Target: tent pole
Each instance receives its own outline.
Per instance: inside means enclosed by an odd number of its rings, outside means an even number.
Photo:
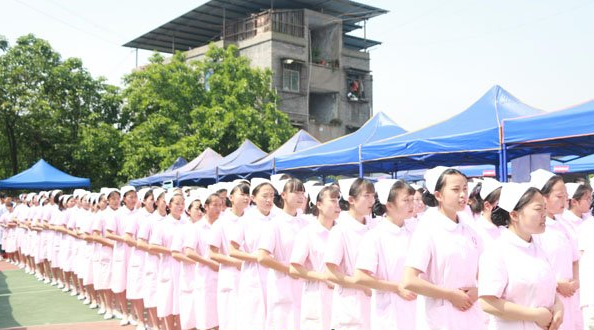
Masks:
[[[359,165],[359,178],[363,178],[363,165],[361,159],[361,151],[362,145],[360,144],[358,148],[358,152],[359,162],[358,167]]]

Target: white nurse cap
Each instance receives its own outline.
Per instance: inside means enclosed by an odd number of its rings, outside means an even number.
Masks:
[[[153,195],[155,200],[157,200],[162,194],[166,192],[166,190],[162,188],[158,187],[153,190]]]
[[[182,193],[176,190],[172,190],[172,191],[167,192],[165,196],[165,201],[167,205],[169,205],[174,197],[177,196],[181,196],[183,197]]]
[[[503,185],[500,198],[497,206],[508,212],[512,212],[515,208],[522,197],[531,186],[530,184],[524,183],[507,183]]]
[[[188,197],[185,198],[185,208],[186,210],[190,207],[193,202],[198,200],[203,204],[202,198],[197,190],[193,190]],[[203,189],[205,188],[200,188]]]
[[[580,183],[567,183],[566,186],[567,191],[569,200],[570,199],[573,199],[576,192],[579,187],[580,186],[584,184]]]
[[[427,170],[424,175],[426,188],[430,192],[428,193],[434,194],[435,192],[436,186],[440,176],[447,170],[451,168],[443,166],[442,166],[437,166],[437,167]]]
[[[143,202],[147,195],[151,190],[150,188],[143,188],[138,191],[138,199]]]
[[[252,178],[250,184],[250,195],[252,195],[255,188],[265,183],[271,184],[271,181],[267,179],[261,178]]]
[[[489,194],[490,194],[502,186],[501,182],[492,178],[485,178],[482,183],[482,184],[480,192],[480,196],[483,200],[489,196]]]
[[[304,186],[304,187],[309,198],[311,202],[315,204],[317,201],[318,196],[320,192],[326,186],[320,185],[313,185],[309,184],[311,185]]]
[[[347,179],[342,179],[338,180],[338,182],[342,198],[345,200],[348,200],[349,196],[350,189],[352,185],[358,178],[349,178]]]
[[[540,190],[542,190],[550,178],[551,178],[556,175],[555,174],[549,171],[542,169],[538,169],[530,173],[531,179],[530,184],[534,187]]]
[[[383,179],[385,180],[380,180],[378,181],[374,184],[375,190],[378,195],[378,199],[381,204],[386,205],[388,200],[389,194],[393,185],[399,180],[391,179]]]
[[[131,186],[125,186],[120,189],[120,194],[122,198],[123,198],[125,194],[131,191],[136,191],[135,187]]]

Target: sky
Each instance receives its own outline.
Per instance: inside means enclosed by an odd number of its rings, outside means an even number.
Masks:
[[[417,130],[444,120],[466,109],[494,85],[499,85],[528,105],[547,111],[562,109],[594,98],[594,0],[407,0],[360,0],[359,2],[388,10],[386,14],[367,21],[367,38],[383,42],[370,50],[374,92],[373,110],[385,112],[406,130]],[[121,78],[136,66],[136,51],[121,45],[203,4],[204,0],[191,1],[123,0],[82,1],[78,0],[3,0],[0,6],[0,31],[13,45],[19,36],[30,33],[47,40],[63,58],[78,57],[94,77],[105,76],[111,84],[121,85]],[[151,52],[139,50],[138,65],[145,64]],[[362,36],[362,30],[354,35]]]

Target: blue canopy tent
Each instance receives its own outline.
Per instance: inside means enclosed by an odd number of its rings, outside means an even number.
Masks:
[[[384,140],[366,144],[361,149],[361,156],[363,164],[366,170],[378,172],[391,172],[410,169],[429,168],[439,165],[465,165],[500,164],[501,160],[500,153],[500,123],[504,119],[537,114],[543,112],[521,102],[501,87],[496,85],[465,111],[447,120],[432,126],[413,132],[392,137]]]
[[[379,112],[371,118],[359,129],[352,133],[319,145],[288,155],[280,156],[275,159],[275,168],[276,172],[291,172],[304,175],[309,174],[324,174],[328,173],[335,174],[358,173],[362,176],[360,169],[360,151],[361,145],[407,132],[400,127],[383,112]]]
[[[220,167],[234,167],[243,164],[250,163],[265,156],[267,154],[249,140],[245,140],[240,147],[211,166],[202,169],[179,174],[178,183],[193,184],[199,183],[204,184],[209,184],[218,181],[218,171]]]
[[[41,158],[38,162],[28,169],[9,178],[0,181],[0,189],[52,189],[67,188],[90,187],[90,180],[87,178],[81,178],[72,176],[57,169]]]
[[[551,154],[552,157],[571,156],[581,157],[594,154],[594,100],[566,109],[529,117],[504,120],[502,124],[504,157],[511,159],[529,154],[546,153]]]
[[[304,130],[299,130],[297,133],[281,146],[277,149],[264,157],[254,162],[246,164],[240,164],[233,167],[225,166],[219,167],[219,179],[231,176],[245,178],[260,176],[267,177],[274,173],[275,158],[280,156],[289,155],[302,150],[319,145],[319,141]]]
[[[157,174],[144,178],[130,181],[130,185],[137,186],[147,186],[159,184],[165,181],[173,180],[173,181],[177,180],[180,174],[182,173],[199,170],[213,166],[223,158],[222,156],[210,148],[207,148],[198,156],[186,164],[176,169]]]
[[[135,179],[130,181],[129,184],[136,187],[143,186],[149,186],[152,184],[150,178],[164,173],[173,171],[178,168],[188,163],[186,159],[182,157],[178,157],[170,167],[163,171],[152,176],[144,177],[145,178]]]

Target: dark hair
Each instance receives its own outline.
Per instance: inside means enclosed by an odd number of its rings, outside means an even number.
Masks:
[[[349,191],[349,196],[340,196],[342,197],[339,203],[342,210],[347,212],[350,208],[350,204],[348,201],[348,197],[352,197],[355,198],[361,194],[366,192],[375,193],[375,188],[372,182],[366,179],[362,178],[357,178],[351,185]]]
[[[446,177],[450,175],[459,175],[467,179],[465,175],[457,169],[449,168],[442,173],[438,179],[436,183],[435,190],[433,191],[441,191],[444,186],[446,181]],[[424,204],[430,207],[434,207],[438,206],[438,202],[434,194],[429,193],[429,190],[425,189],[422,196]]]
[[[579,200],[584,197],[584,195],[588,194],[591,195],[593,191],[592,187],[589,184],[585,183],[587,184],[583,184],[579,185],[575,192],[573,196],[569,196],[570,201],[571,200]],[[569,209],[572,209],[572,205],[570,202]]]
[[[482,188],[482,184],[480,181],[470,194],[469,199],[470,208],[473,214],[480,214],[484,209],[484,202],[487,202],[493,205],[499,200],[501,192],[501,186],[493,191],[483,200],[480,194]]]
[[[141,204],[144,208],[145,205],[145,202],[148,198],[149,196],[153,196],[153,193],[152,189],[150,190],[148,190],[145,195],[142,201],[141,200]]]
[[[548,197],[550,194],[555,184],[556,184],[560,181],[563,182],[563,178],[559,175],[555,175],[548,179],[548,180],[545,184],[540,190],[542,194],[544,197]]]
[[[503,226],[508,227],[510,223],[511,219],[510,212],[507,211],[499,207],[494,209],[491,215],[491,219],[494,225],[499,226]],[[518,211],[525,207],[533,199],[535,195],[540,194],[542,195],[541,191],[534,187],[530,187],[519,200],[514,209],[514,211]]]
[[[296,178],[291,178],[286,181],[282,192],[286,193],[301,192],[305,192],[305,188],[303,182],[300,180]],[[284,206],[284,201],[280,196],[280,192],[275,193],[275,198],[274,202],[276,206],[282,209]]]
[[[414,195],[416,190],[406,182],[401,180],[397,180],[390,189],[388,196],[387,203],[393,203],[401,192],[405,191],[407,195]],[[385,205],[381,204],[377,198],[373,208],[373,212],[376,215],[381,216],[385,214],[387,209]]]
[[[327,192],[327,196],[331,198],[340,198],[340,191],[336,186],[332,185],[325,187],[321,189],[319,193],[315,198],[315,202],[313,202],[313,207],[311,208],[311,212],[316,218],[319,214],[319,210],[317,207],[317,202],[322,201]]]
[[[252,196],[256,196],[263,187],[267,185],[273,188],[273,191],[275,191],[274,186],[272,186],[272,184],[268,182],[263,182],[255,187],[252,192]]]
[[[59,201],[60,197],[64,194],[61,191],[55,195],[53,199],[55,205],[56,204],[60,204],[60,199]]]
[[[213,193],[215,194],[210,194],[206,199],[203,204],[204,206],[209,205],[213,202],[213,200],[215,197],[221,199],[221,197],[217,194],[219,193]]]
[[[188,210],[192,208],[192,207],[196,202],[200,203],[200,207],[199,208],[201,212],[205,213],[205,210],[202,202],[198,199],[197,199],[193,201],[185,208],[185,210],[186,214],[190,215],[189,214]]]

